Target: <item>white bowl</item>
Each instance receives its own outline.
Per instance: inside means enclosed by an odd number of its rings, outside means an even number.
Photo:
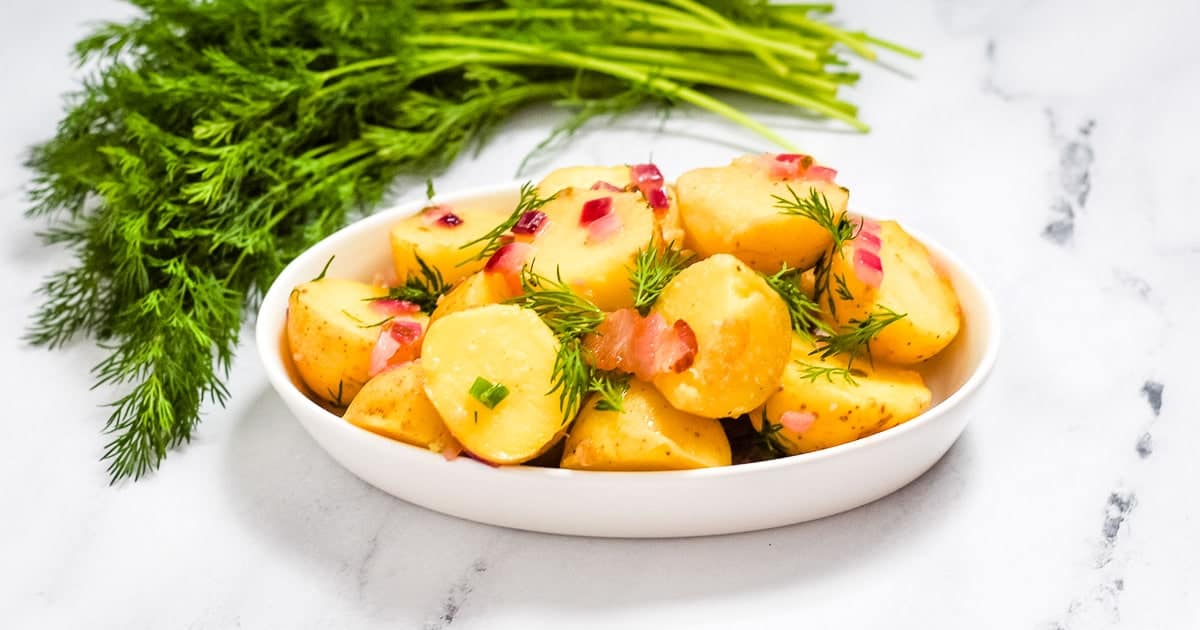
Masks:
[[[770,528],[828,516],[866,504],[907,485],[937,462],[956,440],[973,413],[978,392],[994,364],[999,336],[995,306],[975,275],[941,247],[918,234],[951,279],[962,303],[965,325],[956,340],[923,370],[936,402],[932,408],[909,422],[857,441],[813,453],[762,462],[689,471],[653,472],[596,472],[516,466],[493,468],[466,457],[447,462],[441,455],[374,434],[350,424],[310,400],[295,383],[288,353],[282,351],[288,298],[291,288],[316,276],[332,255],[331,276],[369,280],[391,267],[387,229],[399,219],[417,212],[424,203],[410,203],[365,218],[326,238],[290,263],[271,286],[261,305],[256,328],[258,349],[270,382],[313,439],[344,467],[369,483],[401,499],[456,517],[507,527],[560,534],[618,537],[672,537],[722,534]],[[438,197],[438,202],[512,206],[519,196],[517,183]]]

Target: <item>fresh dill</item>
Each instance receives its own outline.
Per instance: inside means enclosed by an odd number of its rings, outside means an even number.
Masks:
[[[380,327],[390,322],[394,319],[394,316],[388,316],[376,322],[368,323],[354,315],[343,308],[342,313],[356,322],[359,328],[373,328]]]
[[[756,432],[754,443],[766,453],[775,458],[785,457],[791,454],[785,445],[786,439],[780,434],[784,426],[780,423],[772,423],[768,417],[766,408],[764,406],[761,416],[761,425]]]
[[[313,278],[310,282],[316,282],[320,281],[324,279],[330,267],[336,256],[331,256],[326,262],[321,271],[317,276]]]
[[[660,249],[651,243],[640,251],[636,258],[634,266],[628,270],[634,296],[634,307],[641,315],[646,316],[668,283],[694,260],[694,256],[674,248],[674,241]]]
[[[832,277],[835,285],[834,292],[839,299],[846,301],[853,301],[854,297],[851,291],[849,289],[844,274],[837,274]]]
[[[427,201],[432,201],[436,194],[434,183],[431,178],[426,178],[425,183],[425,193]]]
[[[767,283],[779,296],[787,307],[792,329],[804,338],[810,341],[814,340],[814,332],[819,331],[830,332],[828,325],[821,319],[819,306],[811,300],[799,285],[797,281],[801,270],[789,268],[786,264],[777,273],[770,275],[759,273]]]
[[[848,385],[857,386],[858,384],[854,377],[854,370],[847,368],[814,365],[803,362],[797,361],[795,362],[800,368],[800,378],[808,380],[814,383],[819,380],[823,379],[832,384],[834,382],[835,377],[840,378]]]
[[[424,313],[430,313],[435,309],[440,298],[451,290],[452,286],[444,280],[443,276],[439,270],[431,266],[420,256],[413,252],[419,268],[418,273],[410,273],[406,278],[403,285],[389,289],[388,294],[377,298],[367,298],[372,301],[391,299],[402,300],[417,305]]]
[[[619,412],[623,411],[623,399],[629,387],[629,375],[612,373],[593,369],[593,374],[588,390],[599,395],[594,407],[600,411],[612,411]]]
[[[536,188],[532,182],[527,182],[521,186],[519,200],[510,215],[482,236],[460,246],[460,249],[469,249],[482,243],[480,251],[458,263],[459,267],[479,260],[486,260],[500,248],[502,243],[502,237],[510,231],[517,223],[523,214],[539,209],[557,197],[558,191],[547,197],[540,197]]]
[[[336,393],[331,390],[327,390],[333,405],[336,407],[342,408],[347,406],[343,400],[344,394],[344,380],[339,380]]]
[[[469,394],[475,399],[489,409],[493,409],[508,396],[510,392],[507,387],[500,383],[493,383],[482,377],[477,377],[469,389]]]
[[[846,212],[835,214],[830,205],[826,196],[815,188],[810,188],[808,196],[802,197],[789,185],[787,189],[791,198],[773,195],[781,214],[803,217],[812,220],[831,235],[832,245],[818,260],[814,269],[814,293],[812,301],[819,304],[824,296],[832,314],[836,315],[836,305],[830,285],[833,256],[840,255],[845,244],[856,237],[862,225],[852,221]],[[846,289],[845,293],[849,294],[843,280],[842,289]]]
[[[851,319],[849,325],[831,335],[819,337],[817,346],[810,354],[826,359],[837,354],[847,355],[852,361],[855,356],[864,354],[870,359],[870,343],[884,328],[907,316],[880,305],[863,320]]]

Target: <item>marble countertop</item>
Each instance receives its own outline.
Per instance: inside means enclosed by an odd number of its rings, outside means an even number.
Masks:
[[[1195,199],[1200,79],[1200,4],[1187,0],[1138,5],[1114,2],[933,0],[905,3],[838,2],[841,16],[928,52],[920,64],[896,62],[896,72],[872,67],[852,96],[875,129],[870,135],[831,133],[759,107],[755,112],[840,172],[858,208],[901,218],[963,255],[993,288],[1005,321],[1002,353],[980,414],[947,456],[925,476],[888,498],[833,518],[769,531],[703,539],[640,541],[569,538],[505,530],[446,517],[399,501],[360,482],[318,449],[268,388],[246,330],[226,409],[212,408],[193,443],[171,455],[160,472],[138,483],[108,487],[99,432],[113,390],[92,390],[89,369],[103,354],[87,342],[54,353],[28,347],[18,338],[35,306],[39,278],[69,262],[67,253],[39,246],[36,223],[23,219],[23,148],[52,134],[63,93],[78,79],[65,54],[88,20],[125,15],[127,7],[110,2],[44,0],[0,9],[0,271],[0,349],[8,402],[0,453],[0,622],[4,628],[614,628],[939,628],[1068,630],[1200,627],[1200,390],[1193,360],[1200,351],[1200,206]],[[594,125],[536,167],[655,159],[670,176],[696,166],[723,163],[739,152],[767,149],[755,138],[694,112],[678,111],[662,127],[651,113]],[[559,115],[538,108],[502,128],[504,140],[458,162],[437,182],[442,190],[507,179],[516,160],[540,140]]]

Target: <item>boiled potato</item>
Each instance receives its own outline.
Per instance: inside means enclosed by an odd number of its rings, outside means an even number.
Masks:
[[[292,359],[303,381],[315,395],[339,406],[347,405],[367,381],[371,355],[382,328],[379,323],[389,316],[376,309],[370,299],[387,295],[387,288],[354,281],[326,278],[299,285],[290,294],[286,326]],[[418,313],[401,317],[424,323],[428,317]]]
[[[439,452],[456,446],[457,442],[450,433],[437,411],[429,401],[424,390],[424,378],[421,363],[417,360],[388,369],[371,378],[353,400],[343,416],[345,420],[364,429],[393,439]]]
[[[778,179],[760,164],[763,156],[745,156],[724,167],[696,169],[683,174],[677,179],[676,188],[683,227],[686,233],[685,246],[704,256],[725,253],[735,256],[759,271],[774,273],[784,264],[794,268],[809,268],[831,244],[831,234],[809,218],[782,214],[773,195],[792,199],[788,186],[803,199],[814,189],[825,195],[835,217],[845,212],[848,198],[848,190],[830,182]]]
[[[729,442],[719,421],[682,412],[671,406],[653,386],[633,379],[623,399],[621,412],[595,410],[595,398],[587,402],[572,426],[566,441],[561,467],[571,469],[625,471],[676,470],[731,465],[731,451]]]
[[[777,388],[789,354],[790,319],[786,305],[761,277],[744,263],[730,255],[719,254],[694,264],[681,272],[665,287],[653,309],[670,322],[682,319],[690,326],[696,337],[698,349],[692,367],[680,373],[667,373],[655,377],[654,384],[676,409],[710,418],[737,416],[762,404]]]
[[[478,271],[463,280],[448,293],[439,299],[437,306],[429,319],[431,324],[448,314],[487,305],[500,303],[514,296],[506,280],[501,274],[484,271]]]
[[[425,391],[451,432],[464,448],[482,460],[497,464],[514,464],[531,460],[552,446],[562,435],[564,424],[557,395],[547,395],[559,344],[552,332],[533,312],[514,305],[487,305],[446,315],[429,327],[422,348],[422,362],[425,372]],[[507,387],[509,392],[494,408],[488,408],[469,393],[477,378]]]
[[[931,393],[917,372],[878,363],[872,367],[868,361],[860,359],[854,360],[851,375],[854,384],[847,381],[842,372],[822,373],[823,369],[846,370],[848,366],[845,356],[835,355],[826,359],[810,354],[814,348],[813,343],[794,335],[792,343],[791,361],[785,369],[780,390],[768,399],[764,408],[750,413],[750,419],[760,431],[764,410],[766,419],[774,425],[782,423],[784,413],[812,414],[803,422],[809,425],[800,432],[781,425],[775,436],[776,443],[791,454],[804,453],[846,443],[898,425],[917,416],[931,405]]]
[[[590,189],[597,181],[603,181],[623,189],[633,186],[630,167],[622,165],[609,167],[597,166],[584,166],[560,168],[547,175],[537,186],[539,193],[545,196],[567,188]],[[675,190],[671,185],[664,185],[670,203],[666,210],[655,213],[657,228],[656,238],[663,243],[675,243],[677,247],[683,247],[685,237]]]
[[[460,265],[464,261],[477,255],[482,249],[482,243],[461,250],[461,246],[482,236],[502,222],[508,215],[510,209],[476,205],[432,206],[397,223],[390,231],[390,240],[394,265],[399,280],[420,272],[417,256],[442,274],[446,282],[453,283],[481,269],[487,260],[479,260]],[[430,218],[446,211],[452,212],[459,222],[452,226]]]
[[[542,208],[550,220],[533,241],[536,251],[531,265],[534,272],[552,279],[559,273],[566,284],[604,310],[613,310],[633,306],[633,296],[629,273],[639,251],[650,245],[655,233],[654,215],[638,193],[624,193],[566,188]],[[599,242],[592,238],[587,227],[580,224],[581,211],[587,201],[605,197],[612,197],[612,211],[620,220],[620,229]]]
[[[956,336],[961,324],[962,314],[956,293],[948,280],[940,274],[931,259],[928,250],[893,221],[879,222],[881,244],[878,255],[883,269],[882,280],[878,288],[869,287],[859,279],[854,263],[855,249],[866,242],[859,243],[861,236],[845,246],[840,254],[832,256],[830,278],[844,278],[852,300],[846,300],[834,293],[836,313],[831,313],[826,299],[821,300],[826,318],[840,328],[852,326],[851,320],[862,321],[881,306],[906,316],[885,327],[870,343],[871,356],[876,360],[903,365],[911,365],[924,361],[944,349]]]

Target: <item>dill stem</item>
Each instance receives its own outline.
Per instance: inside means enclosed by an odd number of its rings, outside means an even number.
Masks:
[[[794,12],[779,12],[775,16],[782,22],[803,30],[824,35],[833,40],[843,44],[864,59],[873,60],[877,58],[875,51],[851,34],[826,23],[810,19],[803,14]]]
[[[667,0],[672,4],[693,14],[704,19],[710,23],[731,32],[742,31],[741,27],[735,24],[718,13],[707,7],[690,0]],[[790,74],[790,69],[768,50],[758,44],[750,44],[749,48],[753,54],[777,75],[784,76]]]
[[[695,68],[703,62],[707,70],[737,75],[743,77],[752,76],[765,79],[753,65],[734,59],[712,60],[670,50],[632,46],[610,45],[593,45],[586,48],[587,52],[606,57],[631,61],[651,62],[657,65]],[[769,77],[776,82],[782,79],[798,87],[816,90],[833,96],[838,89],[840,81],[807,74],[791,73],[784,77]]]
[[[643,70],[624,64],[531,44],[513,41],[451,35],[423,34],[411,36],[410,40],[417,45],[438,45],[463,46],[524,53],[535,59],[541,58],[559,61],[577,67],[642,83],[665,95],[674,97],[711,112],[753,131],[774,143],[788,150],[795,150],[793,145],[764,125],[724,102],[672,81],[655,76]]]

